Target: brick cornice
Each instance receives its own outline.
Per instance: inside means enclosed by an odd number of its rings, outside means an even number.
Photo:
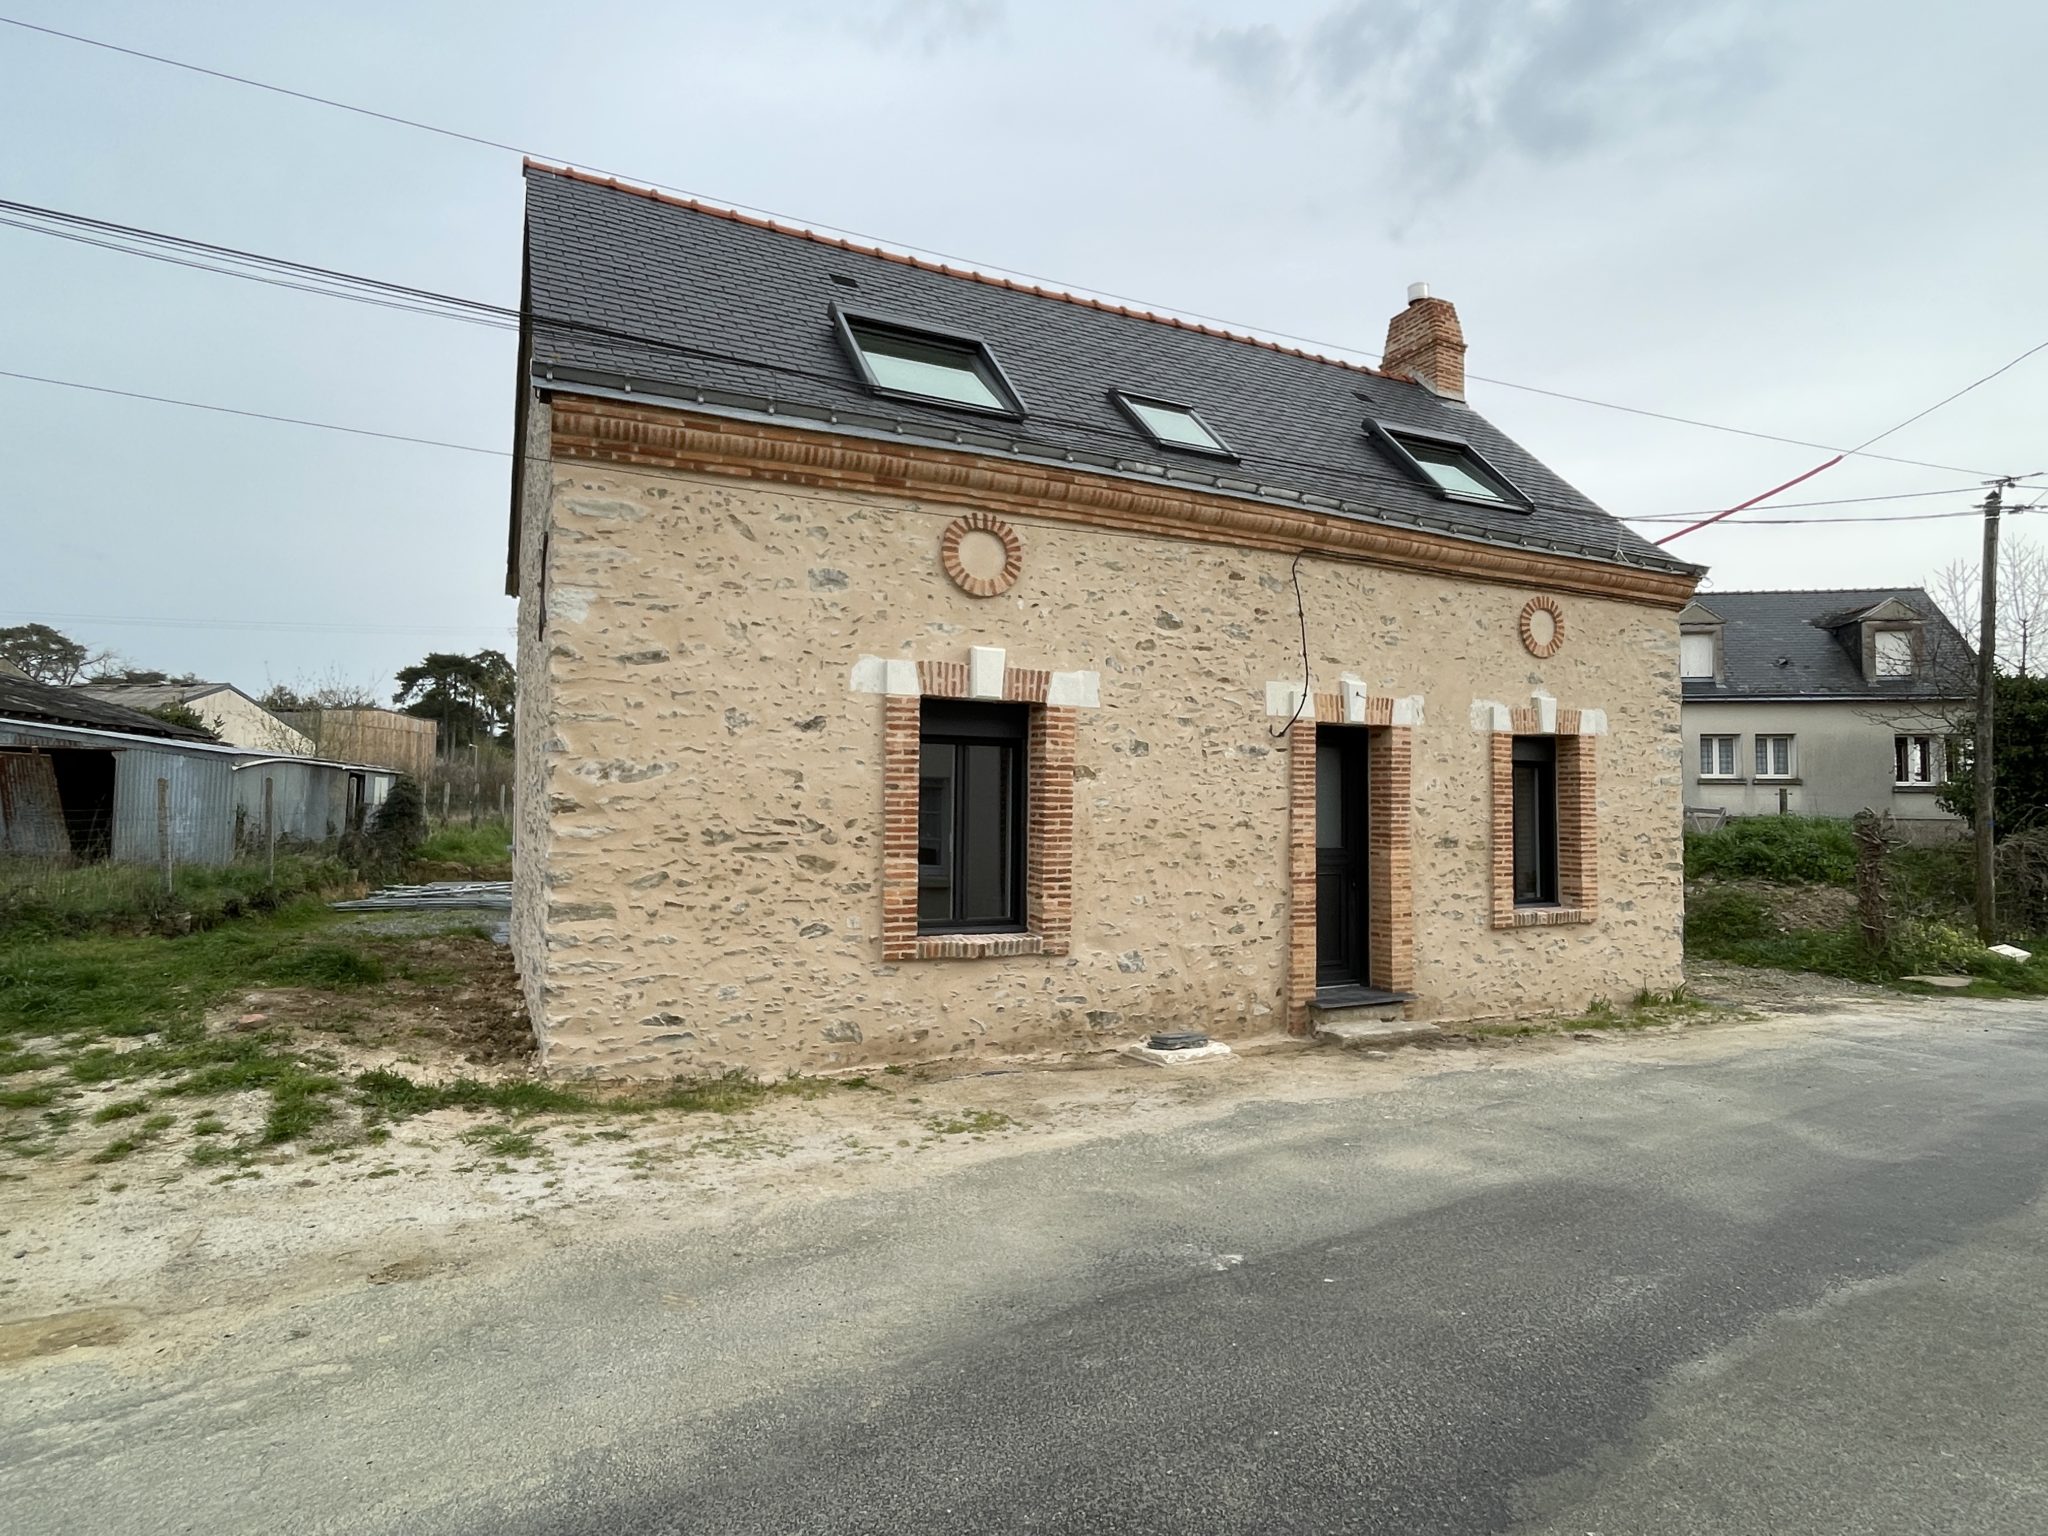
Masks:
[[[557,392],[553,398],[552,448],[558,459],[713,474],[856,492],[923,496],[1014,515],[1291,554],[1300,551],[1440,576],[1640,603],[1677,611],[1690,600],[1697,580],[1692,574],[1621,567],[1531,549],[1503,547],[1302,509],[1280,507],[1187,488],[1141,484],[1070,468],[854,438]]]

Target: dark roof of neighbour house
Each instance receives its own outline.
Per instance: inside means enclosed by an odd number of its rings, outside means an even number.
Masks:
[[[139,711],[87,695],[80,690],[56,687],[17,677],[0,675],[0,718],[211,744],[212,738],[199,731],[171,724]]]
[[[1974,665],[1973,651],[1925,590],[1917,588],[1702,592],[1695,595],[1694,609],[1707,609],[1722,621],[1720,678],[1684,680],[1684,700],[1819,698],[1955,698],[1969,693],[1966,668]],[[1924,620],[1920,675],[1898,679],[1865,677],[1860,661],[1860,616],[1890,600],[1905,604]]]
[[[1626,528],[1472,409],[1409,380],[1260,339],[876,250],[589,175],[528,163],[526,216],[532,380],[701,410],[1020,457],[1155,479],[1500,544],[1661,571],[1696,571]],[[832,307],[981,339],[994,355],[1025,408],[1015,419],[871,394],[841,345]],[[1529,510],[1449,502],[1398,464],[1364,430],[1367,420],[1462,438],[1530,499]],[[1191,406],[1234,451],[1236,462],[1155,444],[1113,400],[1112,390]]]
[[[223,691],[240,693],[230,685],[213,682],[154,682],[97,682],[80,685],[77,690],[94,698],[140,710],[154,709],[169,704],[185,704]]]

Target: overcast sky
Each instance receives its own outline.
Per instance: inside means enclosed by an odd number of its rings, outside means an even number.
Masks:
[[[1197,5],[921,0],[875,3],[311,4],[0,0],[2,14],[433,122],[570,160],[1097,291],[1374,352],[1412,280],[1459,305],[1473,373],[1828,444],[1853,445],[2048,338],[2041,61],[2048,56],[2048,8],[2015,0],[1646,3],[1642,0],[1381,0]],[[6,540],[0,547],[0,624],[36,616],[142,664],[237,682],[375,681],[431,649],[511,648],[512,605],[501,593],[507,461],[0,380]],[[517,302],[521,184],[517,157],[0,26],[0,196],[502,303]],[[509,334],[334,302],[0,228],[0,368],[503,450],[510,444],[514,349]],[[1614,513],[1641,516],[1728,505],[1810,468],[1827,455],[1472,383],[1472,402]],[[1954,495],[1783,515],[1967,511],[1978,472],[2048,470],[2048,352],[1881,445],[1970,474],[1851,459],[1785,500],[1953,490]],[[1721,587],[1910,584],[1977,545],[1976,523],[1955,518],[1880,526],[1722,527],[1677,542]]]

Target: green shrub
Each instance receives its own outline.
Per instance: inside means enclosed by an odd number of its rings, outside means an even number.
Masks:
[[[1751,878],[1784,884],[1852,885],[1855,873],[1855,846],[1847,822],[1822,818],[1769,816],[1732,819],[1714,832],[1688,832],[1685,837],[1685,873],[1687,880]]]
[[[1697,892],[1688,899],[1685,920],[1685,940],[1688,951],[1710,956],[1729,947],[1771,938],[1780,932],[1772,912],[1759,898],[1742,890],[1709,888]]]

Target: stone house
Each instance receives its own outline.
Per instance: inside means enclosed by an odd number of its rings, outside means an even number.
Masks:
[[[1947,771],[1948,737],[1973,708],[1975,654],[1923,588],[1704,592],[1680,614],[1686,806],[1738,816],[1788,813],[1847,818],[1865,807],[1891,814],[1909,836],[1938,837],[1960,833],[1966,824],[1936,802]]]
[[[1196,1027],[1225,1040],[1292,1029],[1355,1006],[1438,1020],[1569,1009],[1680,979],[1679,617],[1701,574],[1629,532],[1467,405],[1458,315],[1418,286],[1391,322],[1380,368],[894,254],[529,161],[519,397],[507,588],[520,599],[514,945],[534,1026],[551,1069],[625,1075],[792,1069],[1115,1046],[1161,1029]]]

